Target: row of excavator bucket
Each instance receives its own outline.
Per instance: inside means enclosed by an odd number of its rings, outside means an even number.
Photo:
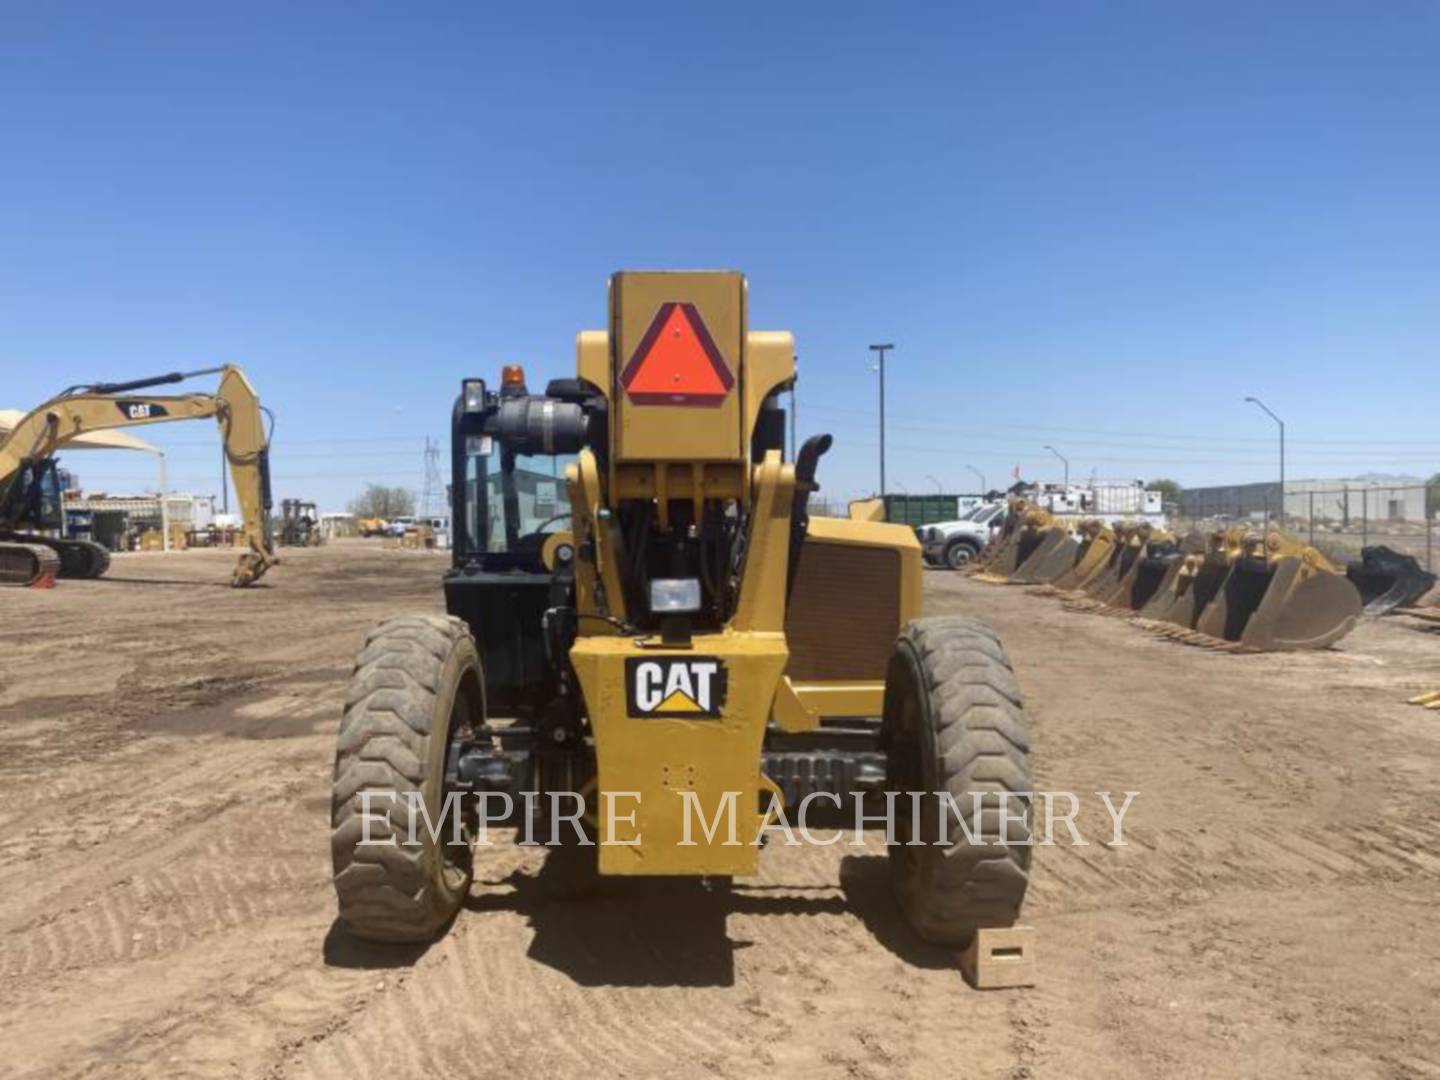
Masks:
[[[1346,573],[1319,552],[1277,529],[1256,530],[1238,527],[1177,537],[1147,522],[1120,522],[1112,526],[1098,519],[1065,522],[1042,510],[1013,505],[1008,529],[978,561],[973,574],[986,582],[1040,586],[1035,592],[1059,595],[1067,608],[1132,618],[1143,628],[1171,639],[1224,651],[1259,652],[1325,648],[1350,633],[1362,612],[1362,592]],[[1413,574],[1391,592],[1403,592],[1416,587]]]

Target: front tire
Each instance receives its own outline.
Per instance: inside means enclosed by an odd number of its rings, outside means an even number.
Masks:
[[[889,848],[893,884],[899,904],[916,932],[928,941],[963,946],[979,928],[1010,926],[1016,921],[1029,883],[1032,785],[1025,720],[1018,685],[997,634],[981,621],[957,617],[934,617],[910,622],[900,635],[887,672],[883,729],[888,762],[887,790],[924,793],[917,823],[910,820],[908,797],[897,799],[896,843]],[[941,831],[941,797],[948,794],[955,803],[944,812],[944,836]],[[972,827],[974,843],[961,832],[959,815]],[[911,839],[923,841],[923,846],[906,846]]]
[[[465,622],[451,617],[429,616],[393,618],[372,630],[358,659],[348,688],[338,742],[332,799],[332,857],[340,920],[359,938],[384,942],[422,942],[430,940],[454,916],[466,894],[473,874],[469,831],[461,828],[462,843],[453,843],[452,822],[445,810],[445,775],[449,745],[483,718],[483,688],[476,645]],[[410,808],[422,801],[429,824]],[[364,812],[366,792],[371,792],[368,822]]]

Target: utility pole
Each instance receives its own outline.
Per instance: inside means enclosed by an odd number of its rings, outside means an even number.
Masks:
[[[967,469],[976,475],[980,482],[980,493],[982,496],[988,493],[988,486],[984,474],[972,465],[965,465]]]
[[[879,374],[879,462],[880,484],[879,493],[882,499],[886,493],[885,458],[885,365],[886,353],[895,347],[893,343],[886,344],[872,344],[868,348],[878,355],[878,364],[876,369]]]
[[[1247,396],[1244,401],[1255,404],[1277,423],[1279,430],[1279,466],[1280,501],[1279,520],[1283,522],[1285,511],[1285,423],[1259,399],[1253,396]]]
[[[1049,451],[1062,461],[1064,468],[1064,483],[1067,490],[1069,485],[1069,464],[1068,459],[1052,446],[1047,444],[1043,448]]]

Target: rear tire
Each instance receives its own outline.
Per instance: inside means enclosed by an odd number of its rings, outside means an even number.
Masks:
[[[380,942],[422,942],[430,940],[454,916],[466,894],[473,874],[469,829],[461,828],[462,843],[452,843],[452,818],[443,814],[448,746],[483,718],[483,691],[476,645],[465,622],[451,617],[419,616],[392,619],[371,630],[351,677],[339,735],[332,800],[332,857],[340,920],[358,937]],[[422,800],[431,826],[414,813],[408,799]],[[385,793],[370,796],[368,823],[364,814],[364,792]],[[416,842],[409,843],[412,824]]]
[[[884,705],[884,736],[888,759],[887,790],[923,793],[917,833],[912,829],[909,798],[896,799],[896,843],[889,848],[893,884],[898,902],[913,927],[925,940],[948,945],[964,945],[978,928],[1009,926],[1016,921],[1029,883],[1032,787],[1028,740],[1019,689],[1004,650],[995,632],[982,622],[958,617],[938,617],[912,621],[901,633],[887,672]],[[955,808],[947,810],[945,836],[940,833],[941,798],[948,793],[976,836],[973,844],[962,833]],[[924,840],[924,846],[904,846],[910,839]]]

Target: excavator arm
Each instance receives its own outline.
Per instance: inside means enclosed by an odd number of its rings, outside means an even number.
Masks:
[[[223,445],[242,513],[248,550],[241,556],[231,581],[236,587],[251,585],[278,561],[271,546],[269,520],[271,502],[267,440],[258,396],[240,368],[229,365],[197,372],[177,373],[134,382],[73,388],[28,413],[0,443],[0,491],[4,490],[24,468],[38,465],[87,432],[214,417],[219,424]],[[148,396],[135,392],[217,372],[222,376],[216,393]],[[0,519],[0,530],[9,524]]]

